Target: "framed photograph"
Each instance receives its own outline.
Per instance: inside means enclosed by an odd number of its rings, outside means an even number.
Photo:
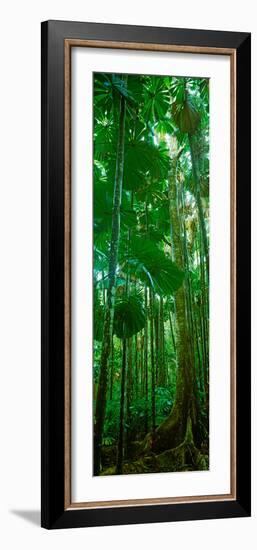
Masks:
[[[250,33],[131,26],[76,22],[50,21],[42,23],[42,527],[58,528],[250,516]]]

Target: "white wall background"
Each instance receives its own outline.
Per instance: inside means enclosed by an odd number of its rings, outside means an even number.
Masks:
[[[256,505],[257,501],[256,468],[253,472],[253,517],[244,519],[97,528],[47,532],[39,528],[40,486],[40,21],[48,19],[57,19],[228,30],[253,32],[253,69],[256,64],[256,41],[257,23],[253,1],[246,0],[242,3],[227,1],[186,0],[182,3],[163,0],[151,3],[147,0],[123,2],[119,0],[97,0],[93,3],[81,0],[14,1],[2,4],[0,41],[1,45],[0,125],[1,153],[0,172],[0,251],[1,255],[0,282],[0,331],[1,337],[0,424],[0,546],[6,550],[17,547],[40,550],[46,546],[51,550],[61,546],[63,550],[70,548],[117,549],[175,547],[192,550],[215,549],[228,543],[232,549],[254,548],[257,531]],[[256,359],[257,353],[255,332],[257,328],[256,307],[256,284],[253,288],[253,307],[253,397],[257,389]],[[253,280],[257,280],[257,262],[256,251],[257,221],[256,212],[257,200],[256,185],[253,185]],[[257,147],[256,108],[256,69],[253,75],[253,152]],[[253,412],[253,463],[255,466],[257,454],[256,421],[257,407],[254,399]],[[253,183],[256,179],[256,163],[253,167]]]

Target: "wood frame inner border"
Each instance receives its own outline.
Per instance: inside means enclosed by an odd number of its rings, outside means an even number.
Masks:
[[[230,48],[183,46],[168,44],[158,44],[77,39],[64,39],[64,184],[64,339],[64,409],[64,433],[64,510],[123,507],[153,505],[236,500],[236,474],[237,470],[236,457],[236,49]],[[200,54],[226,55],[230,57],[230,199],[230,224],[231,228],[230,235],[231,252],[230,263],[231,270],[230,279],[230,301],[231,319],[230,340],[231,348],[230,371],[230,414],[231,430],[230,439],[231,443],[230,474],[230,494],[223,494],[179,497],[151,498],[72,503],[71,478],[71,371],[71,235],[71,196],[72,192],[71,169],[71,47],[109,48],[148,51],[173,52]]]

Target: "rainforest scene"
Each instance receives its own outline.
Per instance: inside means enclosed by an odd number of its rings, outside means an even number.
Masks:
[[[93,475],[118,475],[209,470],[209,82],[207,78],[100,73],[93,73],[94,124],[93,131],[94,165],[93,170],[93,230],[94,234],[93,269],[93,314],[94,318],[93,381],[94,432]]]

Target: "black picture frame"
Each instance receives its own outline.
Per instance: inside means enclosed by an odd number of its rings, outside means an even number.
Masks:
[[[129,524],[249,516],[251,512],[251,460],[250,437],[251,429],[250,376],[250,49],[251,37],[250,33],[180,29],[59,21],[42,22],[42,320],[42,526],[48,529],[91,526]],[[198,502],[168,504],[161,504],[66,510],[64,504],[64,387],[65,383],[64,374],[64,43],[65,39],[96,40],[201,47],[224,48],[235,49],[236,61],[236,262],[236,486],[236,499],[228,501]]]

